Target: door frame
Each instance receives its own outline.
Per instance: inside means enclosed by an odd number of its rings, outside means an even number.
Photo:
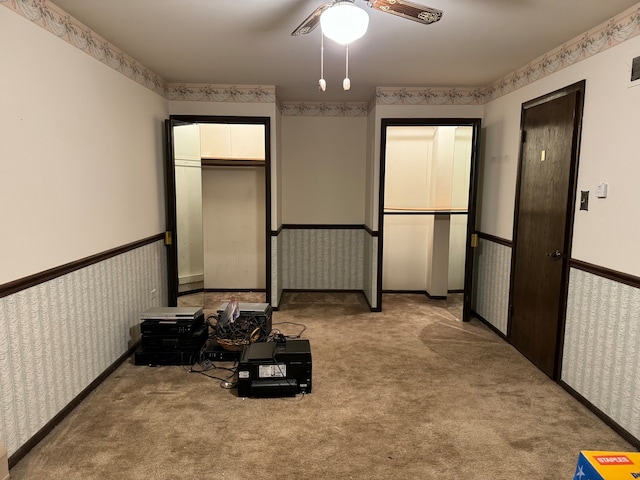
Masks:
[[[377,307],[382,310],[382,285],[383,263],[384,233],[384,201],[387,131],[388,126],[429,126],[433,127],[444,126],[464,126],[473,128],[470,165],[469,199],[467,217],[467,226],[465,256],[465,272],[463,302],[463,322],[471,321],[471,307],[473,278],[474,252],[473,239],[475,234],[478,172],[478,165],[480,150],[481,118],[382,118],[381,123],[381,145],[380,149],[378,221],[379,230],[378,234],[377,285]]]
[[[220,116],[208,115],[171,115],[164,123],[165,149],[165,167],[164,171],[165,183],[166,224],[165,243],[167,250],[168,306],[177,306],[178,291],[177,236],[177,222],[174,145],[173,126],[197,123],[230,124],[242,124],[263,125],[265,129],[264,141],[265,149],[264,179],[265,183],[265,230],[264,234],[265,250],[265,275],[266,303],[271,304],[271,281],[272,277],[271,252],[271,140],[271,117]]]
[[[519,156],[517,169],[512,242],[511,272],[510,277],[508,318],[507,319],[507,340],[511,343],[511,328],[513,317],[513,304],[516,257],[518,253],[518,244],[517,231],[520,208],[520,200],[525,131],[524,126],[525,114],[527,110],[569,94],[576,92],[577,94],[574,118],[571,159],[567,200],[567,212],[563,248],[560,298],[558,316],[558,326],[555,350],[554,368],[552,379],[558,381],[562,368],[562,356],[568,294],[571,252],[575,219],[575,207],[577,199],[577,186],[583,115],[586,80],[583,80],[523,103],[521,107]]]

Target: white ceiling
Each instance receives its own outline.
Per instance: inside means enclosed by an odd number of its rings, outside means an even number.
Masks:
[[[369,12],[370,21],[368,33],[350,46],[349,70],[352,87],[348,93],[341,90],[345,69],[344,47],[325,40],[325,63],[326,93],[319,92],[317,87],[320,76],[320,28],[305,36],[293,37],[289,34],[317,7],[327,0],[54,0],[56,5],[169,82],[250,85],[275,85],[278,98],[283,101],[366,102],[373,97],[376,87],[483,87],[579,35],[595,27],[636,4],[638,0],[413,0],[418,3],[444,10],[443,20],[431,25],[424,25],[368,8],[365,0],[356,0],[356,4]]]

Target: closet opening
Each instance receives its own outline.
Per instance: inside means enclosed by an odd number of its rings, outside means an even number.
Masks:
[[[452,307],[450,311],[463,321],[470,321],[473,262],[473,234],[475,230],[476,172],[480,119],[383,119],[382,126],[379,226],[380,243],[378,268],[379,288],[379,305],[382,306],[382,293],[421,293],[433,299],[447,300]]]
[[[189,295],[189,304],[205,306],[204,292],[262,292],[261,300],[270,304],[270,251],[268,247],[270,220],[270,118],[263,117],[172,116],[166,121],[167,149],[166,175],[167,215],[167,243],[169,286],[169,306],[177,306],[179,297]]]

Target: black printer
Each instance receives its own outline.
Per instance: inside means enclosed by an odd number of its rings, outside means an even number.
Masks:
[[[260,342],[250,344],[244,347],[237,370],[238,378],[238,395],[242,397],[290,397],[300,393],[311,393],[312,387],[312,360],[309,340],[295,340]]]

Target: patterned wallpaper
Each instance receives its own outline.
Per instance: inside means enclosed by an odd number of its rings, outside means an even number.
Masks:
[[[166,88],[166,97],[170,100],[204,101],[219,102],[260,103],[275,103],[276,97],[275,86],[212,85],[210,84],[168,84]]]
[[[365,233],[365,241],[364,248],[365,252],[364,259],[364,281],[363,290],[371,307],[374,309],[378,307],[378,284],[377,280],[378,276],[378,247],[379,237]]]
[[[640,289],[636,288],[576,269],[571,269],[561,379],[635,437],[640,439]]]
[[[87,267],[0,299],[0,435],[11,455],[43,427],[85,388],[121,356],[139,338],[138,325],[141,312],[152,306],[159,306],[167,297],[165,249],[163,242],[159,241]],[[150,292],[155,289],[155,299]]]
[[[281,268],[279,259],[280,241],[280,237],[273,235],[271,237],[271,304],[274,308],[278,307],[282,292],[281,281]]]
[[[281,255],[282,275],[281,286],[285,289],[354,290],[362,290],[364,285],[363,269],[364,263],[364,241],[366,233],[364,229],[324,229],[286,228],[281,231]]]
[[[474,274],[474,290],[472,300],[472,307],[475,312],[506,336],[508,319],[508,302],[509,296],[512,248],[481,238],[476,250]]]
[[[376,104],[388,105],[459,105],[484,104],[489,102],[590,57],[640,34],[640,7],[635,7],[613,18],[609,21],[577,37],[534,60],[521,68],[495,81],[491,85],[472,88],[444,88],[422,87],[400,88],[376,88]]]
[[[72,17],[55,5],[45,0],[0,0],[0,4],[11,9],[79,49],[126,76],[155,92],[164,95],[166,83],[162,78]]]
[[[361,103],[354,102],[350,103],[335,103],[327,102],[323,103],[307,102],[283,102],[280,106],[282,115],[289,116],[313,116],[336,117],[350,117],[367,116],[369,112],[369,104],[365,102]]]

